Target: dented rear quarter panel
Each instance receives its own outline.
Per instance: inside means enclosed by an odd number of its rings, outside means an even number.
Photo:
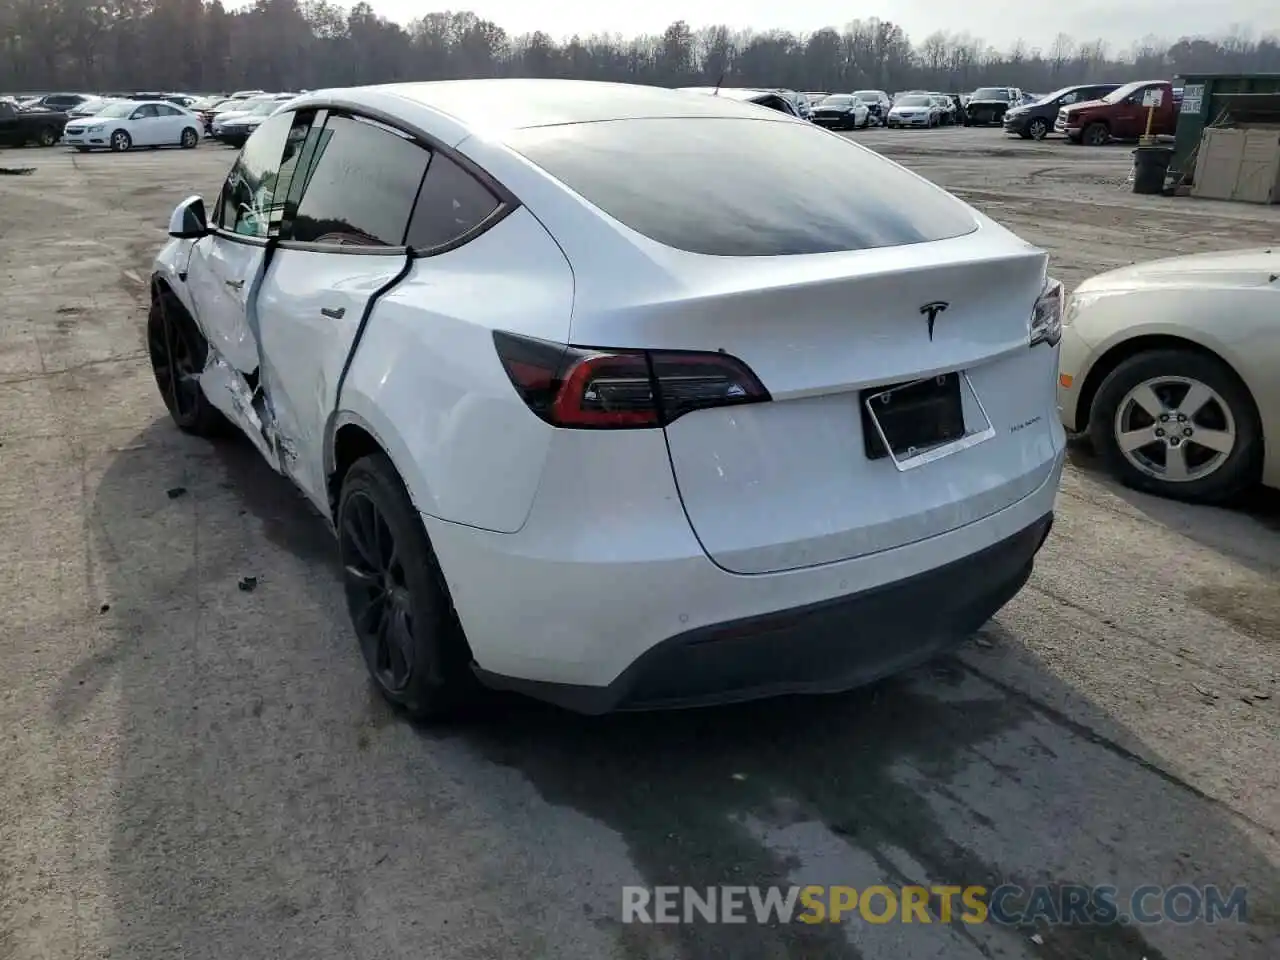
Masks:
[[[492,337],[495,328],[562,343],[568,339],[574,288],[573,274],[560,248],[528,209],[520,207],[469,243],[436,256],[418,258],[406,278],[377,302],[355,355],[329,428],[329,459],[337,429],[348,423],[360,424],[380,442],[403,477],[418,510],[437,518],[500,532],[516,532],[524,525],[540,481],[553,429],[535,416],[517,395],[500,361]]]

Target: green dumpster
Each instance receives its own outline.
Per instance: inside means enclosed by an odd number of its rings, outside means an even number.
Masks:
[[[1209,126],[1226,122],[1239,123],[1280,121],[1280,73],[1256,73],[1252,74],[1189,74],[1174,80],[1174,87],[1182,86],[1182,100],[1176,128],[1175,147],[1169,170],[1183,180],[1189,180],[1194,170],[1196,156],[1204,129]]]

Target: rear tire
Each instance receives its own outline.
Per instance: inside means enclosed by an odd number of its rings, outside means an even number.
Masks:
[[[1173,499],[1201,503],[1217,503],[1231,498],[1258,482],[1262,463],[1262,431],[1256,407],[1246,387],[1223,361],[1191,350],[1163,349],[1140,353],[1122,362],[1102,381],[1089,410],[1088,433],[1096,451],[1125,486]],[[1130,444],[1128,455],[1121,449],[1120,434],[1126,429],[1137,435],[1145,429],[1162,429],[1167,436],[1175,436],[1186,428],[1191,428],[1187,439],[1178,441],[1183,450],[1177,458],[1193,478],[1182,480],[1167,479],[1170,452],[1165,449],[1167,441],[1155,438],[1141,448]],[[1173,384],[1168,388],[1178,406],[1169,406],[1169,422],[1163,423],[1132,406],[1135,390],[1162,381]],[[1208,440],[1208,431],[1214,431],[1219,438],[1233,434],[1232,446],[1219,463],[1202,476],[1196,477],[1197,464],[1213,462],[1204,456],[1215,452],[1195,441],[1197,434]],[[1186,423],[1177,422],[1177,414],[1185,402],[1187,385],[1213,398],[1192,412]],[[1159,396],[1165,389],[1157,385],[1154,392]]]
[[[421,520],[395,468],[384,454],[378,453],[357,460],[344,476],[335,517],[349,614],[371,678],[382,696],[417,719],[444,718],[476,700],[480,688],[470,668],[471,656],[443,576]]]
[[[192,149],[196,147],[199,141],[199,135],[195,128],[188,127],[183,130],[179,144],[182,149]]]
[[[90,148],[86,146],[76,146],[76,151],[82,153],[88,153],[90,150]]]
[[[56,129],[50,126],[45,126],[38,129],[36,141],[39,147],[51,147],[57,142],[59,135]]]

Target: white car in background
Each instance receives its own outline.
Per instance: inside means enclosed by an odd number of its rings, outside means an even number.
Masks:
[[[180,429],[207,436],[228,420],[334,524],[351,622],[370,673],[384,696],[417,716],[437,715],[467,703],[477,680],[591,712],[845,690],[918,663],[963,641],[1020,590],[1049,531],[1066,441],[1054,410],[1062,288],[1047,276],[1047,256],[930,182],[846,139],[734,98],[618,84],[516,79],[404,84],[314,92],[285,105],[252,134],[207,214],[198,196],[179,204],[154,267],[147,338],[158,391]]]
[[[930,128],[940,125],[942,114],[941,109],[934,95],[925,94],[905,94],[897,97],[886,118],[886,126],[890,128],[904,128],[913,127]]]
[[[296,94],[281,94],[273,93],[256,95],[224,104],[213,116],[210,125],[210,135],[215,138],[219,138],[223,128],[227,122],[247,115],[262,104],[282,102],[292,98]]]
[[[135,146],[157,147],[162,146],[179,146],[185,149],[195,148],[200,140],[200,119],[192,112],[166,101],[153,100],[147,101],[121,100],[107,103],[92,116],[69,121],[63,131],[63,142],[81,152],[87,152],[92,149],[109,149],[116,152],[126,151]]]

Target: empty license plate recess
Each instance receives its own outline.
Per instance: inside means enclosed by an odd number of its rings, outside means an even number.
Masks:
[[[900,470],[917,466],[989,438],[994,432],[982,406],[963,373],[953,372],[925,379],[863,390],[860,395],[865,452],[869,459],[891,458]],[[970,413],[979,424],[965,424],[965,393],[971,398]]]

